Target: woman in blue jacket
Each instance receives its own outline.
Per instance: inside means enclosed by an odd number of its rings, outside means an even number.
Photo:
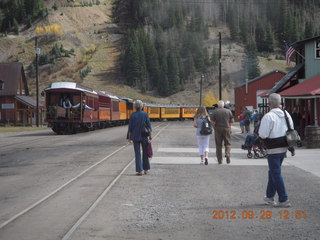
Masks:
[[[151,138],[151,134],[146,137],[141,134],[144,124],[151,130],[151,125],[149,117],[147,113],[142,111],[143,105],[142,100],[136,100],[134,103],[134,108],[137,110],[131,116],[129,121],[128,132],[128,140],[129,142],[133,141],[133,144],[135,153],[136,175],[141,176],[144,174],[147,174],[150,167],[149,159],[147,155],[147,150],[148,138],[152,139]],[[141,157],[141,147],[142,145],[142,160]]]

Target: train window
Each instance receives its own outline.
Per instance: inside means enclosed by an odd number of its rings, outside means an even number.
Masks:
[[[119,102],[113,102],[112,105],[114,113],[115,112],[119,112]]]
[[[317,39],[315,42],[315,59],[320,59],[320,39]]]
[[[3,90],[4,88],[4,83],[1,79],[0,81],[0,90]]]

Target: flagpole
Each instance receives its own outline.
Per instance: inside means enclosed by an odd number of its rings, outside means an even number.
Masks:
[[[302,55],[296,50],[295,51],[296,53],[304,59],[306,58]]]

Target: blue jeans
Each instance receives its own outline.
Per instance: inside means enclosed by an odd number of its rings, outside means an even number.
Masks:
[[[269,198],[273,198],[274,197],[276,192],[278,193],[279,198],[279,202],[283,202],[287,200],[288,196],[285,187],[284,181],[281,174],[281,167],[283,160],[285,156],[285,153],[281,153],[277,154],[268,154],[269,175],[267,188],[266,192],[266,196]]]
[[[135,152],[135,156],[136,172],[140,172],[144,170],[146,170],[145,171],[150,169],[150,165],[148,156],[147,155],[147,147],[148,139],[146,138],[141,141],[133,141],[134,150]],[[141,150],[140,146],[142,146],[142,160],[141,157]]]

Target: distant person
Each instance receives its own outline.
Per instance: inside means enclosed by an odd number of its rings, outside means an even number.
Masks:
[[[302,118],[301,112],[300,114],[296,106],[293,109],[292,114],[291,112],[292,121],[293,119],[294,129],[300,134],[301,134],[300,131],[300,126]]]
[[[201,159],[200,164],[203,164],[208,165],[209,144],[210,140],[210,135],[201,135],[200,131],[201,131],[202,124],[207,118],[210,122],[210,117],[209,117],[206,109],[204,106],[200,106],[202,107],[199,107],[194,117],[194,122],[193,124],[196,129],[196,134],[198,141],[199,152],[200,158]]]
[[[259,130],[259,134],[260,138],[264,139],[265,144],[267,149],[268,157],[269,175],[268,179],[268,183],[266,191],[266,195],[264,199],[267,204],[272,205],[276,207],[289,207],[291,206],[285,186],[284,181],[281,174],[281,166],[287,150],[288,145],[285,136],[287,130],[287,126],[284,112],[281,108],[281,95],[274,93],[269,96],[269,105],[271,110],[262,118]],[[290,115],[287,113],[289,124],[293,127],[293,123]],[[274,199],[276,193],[278,194],[279,200],[277,203]]]
[[[87,105],[86,102],[85,98],[84,100],[83,98],[82,103],[83,104],[79,103],[77,104],[72,107],[73,108],[79,108],[82,104],[82,106],[84,109],[93,110],[95,111],[96,109]]]
[[[144,127],[144,123],[151,131],[151,123],[149,117],[147,113],[142,111],[143,107],[143,104],[141,100],[136,100],[134,103],[134,108],[136,111],[130,117],[128,129],[128,135],[127,137],[129,142],[133,141],[133,145],[135,154],[136,176],[142,176],[143,174],[147,174],[150,168],[150,164],[149,159],[147,153],[147,149],[148,139],[151,139],[151,135],[147,137],[142,135],[142,128]],[[142,148],[142,159],[141,156],[141,146]]]
[[[260,120],[260,112],[259,114],[258,110],[254,110],[252,117],[253,119],[254,130],[256,128]]]
[[[234,118],[231,111],[228,109],[224,108],[224,102],[220,100],[218,103],[218,109],[217,109],[212,113],[211,118],[211,119],[213,123],[215,135],[216,151],[217,160],[219,164],[222,164],[222,145],[224,141],[225,148],[225,152],[226,160],[227,164],[230,164],[231,139],[231,131],[230,124],[234,122]]]
[[[72,104],[68,95],[63,95],[60,100],[60,104],[59,105],[64,108],[66,109],[70,109],[72,106]]]
[[[250,131],[250,122],[251,114],[249,110],[245,107],[243,113],[242,112],[244,125],[245,131],[247,133],[251,132]]]
[[[244,126],[243,115],[241,112],[238,116],[239,123],[241,131],[241,133],[244,133]]]

